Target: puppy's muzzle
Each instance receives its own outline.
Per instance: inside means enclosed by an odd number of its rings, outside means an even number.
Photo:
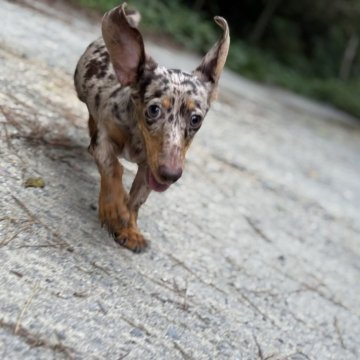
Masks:
[[[174,168],[164,165],[160,165],[158,169],[158,174],[161,180],[166,183],[173,183],[177,181],[182,175],[183,170],[181,169],[183,168]]]

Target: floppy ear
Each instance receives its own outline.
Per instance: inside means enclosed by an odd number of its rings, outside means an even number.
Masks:
[[[203,58],[201,64],[195,69],[193,73],[201,78],[207,82],[211,82],[212,84],[210,95],[210,101],[215,100],[218,82],[227,58],[230,43],[229,28],[227,23],[225,19],[221,17],[217,16],[214,19],[217,24],[222,28],[223,32],[222,38],[218,40]]]
[[[120,83],[124,86],[134,85],[137,81],[144,67],[146,58],[144,48],[144,44],[142,36],[138,30],[134,27],[130,26],[125,11],[126,3],[125,3],[111,10],[104,15],[102,22],[102,34],[107,48],[109,52],[111,61],[118,79]]]

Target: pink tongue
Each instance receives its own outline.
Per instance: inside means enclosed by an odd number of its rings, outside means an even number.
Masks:
[[[169,186],[170,185],[164,184],[162,184],[157,181],[153,175],[151,171],[148,171],[148,181],[149,187],[153,190],[157,192],[164,192]]]

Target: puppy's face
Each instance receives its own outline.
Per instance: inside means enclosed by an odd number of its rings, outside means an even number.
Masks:
[[[138,116],[138,125],[141,131],[146,149],[149,172],[148,177],[149,186],[155,191],[164,191],[173,183],[181,177],[185,160],[185,155],[195,134],[200,128],[204,118],[209,108],[209,85],[194,75],[178,70],[167,69],[162,67],[157,67],[152,71],[144,72],[139,82],[139,98],[138,106],[140,110]]]

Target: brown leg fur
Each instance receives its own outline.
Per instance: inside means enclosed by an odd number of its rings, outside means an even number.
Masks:
[[[114,235],[115,241],[132,251],[139,252],[147,246],[147,242],[137,227],[137,221],[138,211],[140,207],[149,195],[150,191],[146,184],[146,165],[140,165],[138,171],[131,188],[129,201],[122,183],[123,167],[119,162],[116,155],[116,150],[120,150],[124,145],[126,138],[122,133],[119,128],[113,126],[107,130],[112,136],[100,143],[98,137],[98,130],[94,119],[90,114],[89,119],[89,132],[91,139],[89,150],[93,155],[97,163],[101,178],[99,201],[99,216],[102,226],[106,226],[110,232]]]
[[[146,177],[147,165],[139,165],[138,171],[135,178],[130,191],[130,196],[128,204],[130,215],[129,221],[126,227],[124,227],[118,231],[116,235],[115,240],[122,245],[136,252],[140,252],[142,250],[147,247],[147,242],[143,236],[140,232],[137,226],[137,221],[138,211],[140,207],[146,200],[151,190],[147,185],[146,181]]]
[[[128,199],[127,195],[122,183],[123,168],[119,162],[116,155],[116,149],[121,149],[126,140],[126,136],[121,136],[120,130],[116,134],[116,139],[104,138],[100,141],[97,127],[95,119],[90,114],[89,119],[89,133],[91,138],[91,142],[89,148],[90,153],[94,156],[100,173],[101,179],[99,199],[99,218],[102,226],[106,226],[113,235],[119,232],[122,227],[127,226],[129,219],[129,213],[127,205]]]
[[[122,179],[123,169],[115,156],[111,174],[100,170],[101,180],[101,185],[99,199],[99,216],[102,226],[107,226],[110,232],[116,234],[122,227],[126,226],[129,219],[129,212],[127,206],[127,195],[122,183]]]
[[[131,211],[129,221],[127,226],[120,229],[115,235],[115,241],[131,250],[135,252],[139,252],[147,247],[147,242],[144,237],[140,232],[137,226],[136,220],[137,218],[137,211]]]

